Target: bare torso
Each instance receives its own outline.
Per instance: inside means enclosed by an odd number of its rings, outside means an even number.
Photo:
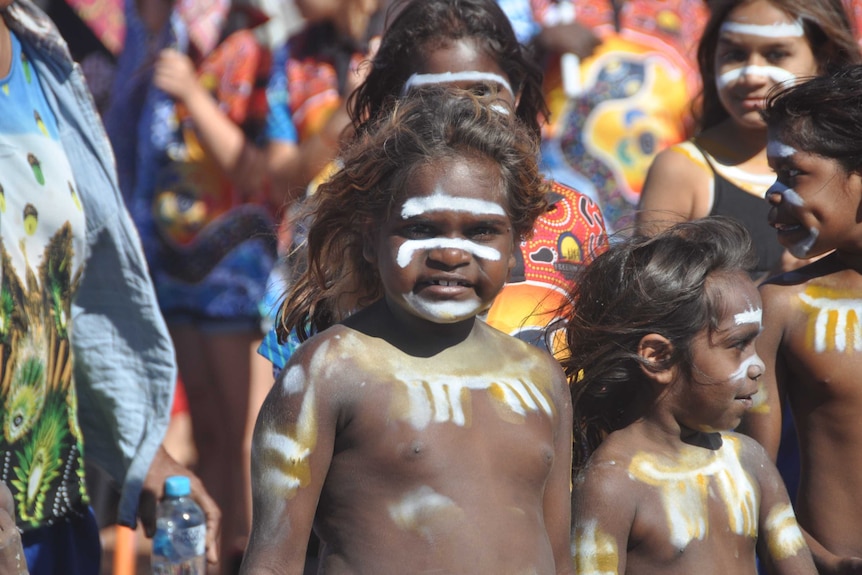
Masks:
[[[834,256],[829,256],[822,261],[803,269],[785,285],[764,286],[764,295],[768,305],[777,306],[777,312],[768,316],[782,318],[783,328],[776,369],[789,399],[800,439],[802,472],[796,506],[800,524],[833,553],[846,556],[862,556],[862,500],[858,495],[862,490],[862,380],[862,275],[851,269],[836,269]]]
[[[311,453],[308,486],[285,494],[288,517],[296,503],[319,489],[314,527],[324,544],[321,563],[326,573],[485,573],[556,574],[555,547],[567,547],[571,417],[566,384],[559,368],[548,355],[482,324],[466,341],[428,357],[412,356],[379,338],[339,325],[327,331],[324,338],[311,339],[300,365],[288,369],[280,385],[290,388],[299,368],[304,371],[306,399],[311,392],[316,398],[318,436],[313,450],[322,452],[320,461]],[[271,498],[281,483],[274,480],[269,487]],[[566,512],[558,517],[556,508],[562,506]],[[299,526],[301,516],[289,518]]]

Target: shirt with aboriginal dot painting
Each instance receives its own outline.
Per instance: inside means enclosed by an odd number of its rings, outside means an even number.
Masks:
[[[60,143],[56,121],[20,42],[12,33],[13,58],[9,74],[0,81],[0,207],[0,399],[0,478],[12,489],[19,528],[26,530],[51,524],[63,518],[85,511],[88,500],[83,479],[83,439],[78,423],[70,341],[72,299],[80,282],[85,245],[85,217],[69,161]]]

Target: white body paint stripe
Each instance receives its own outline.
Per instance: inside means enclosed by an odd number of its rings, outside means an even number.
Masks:
[[[487,260],[496,261],[501,259],[501,253],[499,250],[470,241],[458,238],[431,238],[419,240],[406,240],[399,248],[396,260],[399,266],[403,268],[409,264],[417,251],[425,251],[435,249],[458,249],[469,253],[480,259]]]
[[[776,83],[781,83],[796,80],[796,75],[782,68],[774,66],[744,66],[722,73],[716,80],[717,86],[721,89],[747,75],[769,78]]]
[[[421,197],[413,197],[405,201],[403,205],[401,215],[405,219],[432,212],[445,211],[465,212],[477,215],[491,215],[506,216],[506,212],[500,204],[484,200],[446,195],[438,189],[433,195]]]
[[[776,23],[769,25],[749,24],[731,21],[723,23],[720,29],[722,33],[732,33],[771,38],[801,37],[804,36],[804,28],[801,20],[797,19],[794,23]]]
[[[793,156],[798,151],[794,148],[777,140],[769,140],[767,144],[767,157],[788,158]]]
[[[734,315],[734,320],[736,325],[755,323],[759,325],[762,323],[762,308],[757,308],[755,309],[751,308],[743,312]]]
[[[460,72],[447,72],[439,74],[414,74],[407,79],[402,90],[402,95],[407,93],[411,88],[424,85],[474,81],[475,82],[491,82],[500,85],[514,97],[514,93],[508,80],[501,75],[492,73],[475,71],[464,71]]]
[[[857,352],[862,351],[862,299],[834,299],[826,297],[813,297],[803,292],[798,296],[802,302],[818,310],[815,321],[814,343],[816,352],[821,353],[833,346],[836,351],[844,352],[851,348]],[[830,329],[829,324],[830,316],[834,316],[835,320],[834,328]],[[847,342],[848,328],[849,328],[851,341]]]

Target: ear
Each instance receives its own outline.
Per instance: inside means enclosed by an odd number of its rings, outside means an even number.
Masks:
[[[648,378],[662,385],[667,385],[673,381],[675,369],[669,363],[673,350],[673,346],[667,338],[654,332],[643,337],[638,344],[638,354],[644,361],[641,367]]]

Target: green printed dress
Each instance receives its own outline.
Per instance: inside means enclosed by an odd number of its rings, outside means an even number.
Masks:
[[[13,61],[9,76],[0,79],[0,213],[0,391],[2,435],[0,439],[0,477],[13,491],[19,527],[25,530],[51,524],[60,519],[84,511],[88,502],[83,476],[83,439],[78,423],[70,341],[71,302],[81,277],[85,245],[85,218],[69,162],[59,142],[57,123],[17,38],[12,35]]]

